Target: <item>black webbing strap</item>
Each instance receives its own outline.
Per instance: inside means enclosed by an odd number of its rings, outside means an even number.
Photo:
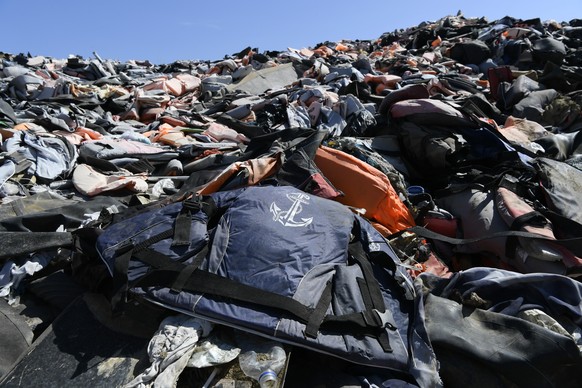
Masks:
[[[382,318],[381,314],[387,314],[385,303],[379,284],[374,275],[372,266],[368,256],[364,250],[360,237],[361,232],[359,223],[356,220],[352,230],[355,236],[354,241],[349,244],[349,252],[354,260],[361,267],[365,285],[359,282],[360,289],[363,295],[367,294],[363,299],[369,302],[372,308],[366,308],[362,315],[366,324],[381,328],[376,332],[377,339],[385,352],[392,352],[388,335],[384,329],[393,325]]]
[[[208,217],[207,226],[207,230],[211,230],[216,226],[227,209],[224,207],[219,208],[216,204],[213,198],[209,196],[201,196],[200,202],[201,208]]]
[[[194,271],[198,268],[202,261],[206,256],[209,250],[208,245],[205,245],[200,252],[197,253],[194,260],[192,264],[184,266],[174,281],[171,286],[171,291],[177,293],[181,292]]]
[[[186,246],[190,244],[191,220],[193,213],[197,213],[201,208],[208,215],[209,221],[214,218],[217,209],[213,200],[209,197],[204,198],[198,195],[195,195],[187,199],[182,202],[182,208],[175,220],[172,246]]]
[[[372,303],[372,307],[384,313],[385,308],[384,301],[379,284],[378,283],[374,276],[370,261],[368,259],[363,249],[361,241],[358,240],[349,244],[349,251],[353,258],[360,267],[367,287],[367,292]]]
[[[386,252],[382,251],[373,251],[367,254],[370,261],[375,264],[383,268],[387,268],[394,273],[396,270],[396,263]]]
[[[321,326],[321,327],[331,331],[342,332],[346,332],[346,328],[350,328],[350,332],[366,335],[371,335],[376,336],[383,332],[385,327],[391,330],[396,330],[396,327],[391,324],[389,317],[392,315],[386,310],[383,312],[373,309],[361,312],[336,316],[330,315],[326,316]]]
[[[364,304],[367,312],[372,311],[376,311],[373,306],[372,300],[370,296],[368,291],[368,287],[366,281],[362,278],[356,278]],[[380,330],[376,336],[381,346],[385,352],[392,352],[392,349],[390,345],[389,338],[387,334],[384,330]],[[395,329],[387,319],[386,322],[379,322],[378,324],[391,329]],[[364,316],[364,320],[368,319],[376,319],[375,315],[370,318],[369,316]],[[376,317],[380,318],[379,313]],[[386,313],[386,310],[383,311]]]
[[[179,263],[184,260],[173,260],[168,256],[160,253],[150,248],[145,248],[140,250],[134,250],[133,258],[138,260],[146,264],[152,268],[157,269],[167,267],[175,263]]]
[[[176,218],[173,231],[173,237],[172,246],[188,246],[190,243],[191,221],[192,215],[192,211],[184,206]]]
[[[331,280],[327,282],[323,292],[321,296],[306,325],[305,332],[306,336],[314,339],[317,338],[320,327],[326,315],[328,307],[329,307],[332,301],[332,297],[333,285]]]
[[[127,275],[129,263],[133,254],[133,246],[127,246],[116,259],[114,264],[113,281],[113,293],[111,301],[112,308],[115,315],[119,315],[122,311],[121,307],[127,294],[128,286],[128,282]]]
[[[356,279],[363,301],[366,310],[371,310],[374,308],[372,300],[369,294],[368,287],[366,282],[364,278],[358,277]]]
[[[535,211],[531,211],[515,218],[511,224],[510,229],[513,230],[520,230],[523,226],[530,225],[543,227],[549,223],[544,216],[539,212]]]
[[[482,241],[493,238],[510,237],[519,237],[541,239],[554,243],[567,248],[574,254],[578,256],[582,256],[582,237],[571,238],[567,239],[554,239],[540,234],[521,231],[509,231],[497,232],[474,238],[454,238],[437,233],[423,227],[416,226],[411,228],[405,229],[390,236],[389,239],[405,232],[409,232],[414,233],[421,237],[442,241],[454,245],[464,245]]]
[[[173,229],[168,229],[155,235],[143,241],[138,243],[133,246],[135,252],[140,251],[156,243],[171,237],[175,234]]]

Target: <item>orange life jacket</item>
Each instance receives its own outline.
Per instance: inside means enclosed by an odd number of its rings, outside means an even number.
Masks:
[[[385,236],[416,225],[414,219],[406,205],[401,201],[386,175],[377,169],[355,157],[342,151],[327,147],[322,145],[316,152],[315,163],[329,181],[346,195],[335,199],[339,202],[351,207],[365,209],[364,217],[370,220],[376,229]]]

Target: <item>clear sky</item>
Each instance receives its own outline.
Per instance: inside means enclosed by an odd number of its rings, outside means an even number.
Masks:
[[[465,17],[486,17],[490,22],[508,16],[523,19],[538,17],[544,20],[570,21],[575,18],[582,18],[582,0],[465,0],[461,1],[413,0],[353,0],[349,1],[279,0],[200,1],[194,0],[75,0],[0,0],[0,51],[15,54],[20,52],[65,59],[70,54],[91,58],[94,50],[103,58],[125,61],[131,59],[148,60],[157,64],[169,63],[181,59],[201,59],[216,60],[240,51],[248,46],[257,47],[259,51],[309,47],[326,40],[333,41],[344,39],[376,39],[384,32],[396,29],[416,26],[423,21],[434,21],[461,10]]]

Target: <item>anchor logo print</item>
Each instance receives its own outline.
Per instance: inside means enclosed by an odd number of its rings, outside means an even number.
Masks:
[[[281,223],[282,225],[292,227],[300,227],[309,225],[313,221],[313,217],[307,218],[301,218],[301,222],[294,218],[303,210],[302,204],[308,204],[310,196],[302,193],[291,193],[286,195],[288,199],[292,201],[291,207],[287,210],[283,210],[277,206],[274,201],[270,206],[270,210],[273,214],[273,220]]]

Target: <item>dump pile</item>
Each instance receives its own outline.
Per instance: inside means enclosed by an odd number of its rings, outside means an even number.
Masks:
[[[79,303],[111,328],[150,338],[150,367],[135,364],[117,380],[107,373],[96,376],[115,385],[179,384],[193,368],[198,338],[209,338],[229,349],[229,357],[205,366],[233,362],[232,350],[255,335],[284,343],[291,356],[285,367],[289,386],[341,380],[338,384],[448,386],[575,386],[582,378],[582,155],[582,19],[562,22],[505,18],[494,21],[457,15],[381,35],[378,39],[317,43],[314,47],[263,52],[251,47],[217,61],[179,61],[165,65],[73,56],[66,59],[0,53],[0,265],[0,320],[2,348],[14,351],[0,356],[0,375],[7,386],[22,384],[22,373],[52,329]],[[87,355],[66,374],[27,368],[28,383],[85,384],[92,355]],[[115,346],[92,356],[104,361],[119,354]],[[108,341],[88,335],[84,342]],[[164,343],[169,332],[182,332]],[[52,351],[66,353],[65,345]]]

